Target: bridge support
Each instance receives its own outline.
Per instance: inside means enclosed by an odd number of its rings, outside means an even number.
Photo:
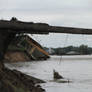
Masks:
[[[16,34],[15,33],[11,33],[7,31],[5,32],[6,31],[2,31],[0,30],[1,31],[0,34],[0,68],[4,67],[3,61],[4,57],[5,54],[8,47],[8,46],[12,40],[15,36]]]

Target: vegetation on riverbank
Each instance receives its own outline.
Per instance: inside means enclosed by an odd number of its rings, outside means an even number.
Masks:
[[[49,54],[54,55],[83,55],[92,54],[92,47],[88,47],[87,45],[82,45],[84,44],[80,45],[79,47],[73,46],[64,47],[54,48],[45,48],[47,47],[44,48]]]

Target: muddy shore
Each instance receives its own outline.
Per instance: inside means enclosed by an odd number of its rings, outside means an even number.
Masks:
[[[0,69],[0,92],[44,92],[46,91],[42,88],[41,87],[39,84],[40,83],[45,83],[45,81],[35,78],[31,76],[25,74],[19,71],[15,70],[11,70],[7,68],[4,67],[3,69]]]

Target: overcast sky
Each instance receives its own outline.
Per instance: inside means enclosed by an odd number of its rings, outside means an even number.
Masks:
[[[69,26],[87,28],[92,28],[92,0],[0,0],[0,18],[3,19],[12,19],[10,18],[14,16],[16,17],[20,20],[27,21],[40,22],[47,23],[51,25],[64,26]],[[45,46],[52,47],[61,47],[69,45],[72,45],[77,46],[81,44],[86,44],[90,46],[92,46],[92,36],[82,35],[58,34],[52,34],[48,35],[45,36],[43,34],[42,36],[34,35],[33,38],[34,38],[43,45]],[[65,39],[67,38],[68,40]]]

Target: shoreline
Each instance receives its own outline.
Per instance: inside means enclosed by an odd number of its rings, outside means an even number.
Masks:
[[[2,92],[45,92],[45,90],[37,83],[44,83],[46,82],[42,80],[31,76],[25,74],[21,72],[14,69],[15,70],[11,70],[9,69],[4,67],[1,71],[0,69],[0,92],[2,89]]]

